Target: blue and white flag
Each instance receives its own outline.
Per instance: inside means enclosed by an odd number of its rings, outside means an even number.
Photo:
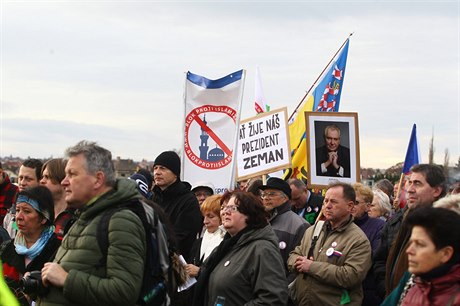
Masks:
[[[184,145],[182,158],[183,172],[183,179],[193,185],[198,181],[209,180],[215,187],[215,193],[222,193],[228,189],[233,188],[234,173],[233,152],[236,146],[237,134],[239,123],[242,96],[245,73],[243,69],[216,80],[211,80],[187,71],[185,91],[185,99]]]

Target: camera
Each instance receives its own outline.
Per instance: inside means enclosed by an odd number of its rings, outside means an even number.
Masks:
[[[41,296],[45,295],[48,291],[48,288],[43,285],[41,277],[41,271],[31,271],[29,275],[22,278],[19,282],[19,286],[23,292],[23,293],[34,296],[36,295]]]

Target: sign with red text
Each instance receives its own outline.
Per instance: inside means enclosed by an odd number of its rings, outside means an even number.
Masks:
[[[222,193],[233,187],[232,171],[233,167],[233,153],[236,141],[239,116],[238,111],[240,107],[244,74],[243,69],[218,80],[210,80],[192,73],[188,71],[186,85],[185,104],[184,144],[182,157],[183,163],[183,179],[193,185],[199,181],[207,181],[215,185],[215,193]]]

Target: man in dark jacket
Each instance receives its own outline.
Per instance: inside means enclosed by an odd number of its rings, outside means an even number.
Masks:
[[[287,181],[291,189],[291,198],[292,210],[301,217],[305,219],[310,225],[314,224],[318,216],[321,211],[324,198],[321,196],[315,194],[308,190],[306,184],[301,180],[294,178]]]
[[[316,149],[316,172],[317,176],[344,177],[350,177],[350,150],[340,144],[341,131],[337,125],[333,124],[326,127],[324,133],[324,137],[325,145]]]
[[[423,164],[419,164],[411,167],[409,179],[406,184],[406,190],[407,204],[405,208],[398,211],[386,224],[381,233],[381,242],[379,247],[375,253],[373,266],[374,274],[376,278],[378,293],[382,297],[391,292],[397,285],[402,276],[408,267],[408,261],[406,251],[411,230],[405,222],[405,216],[411,213],[412,209],[418,206],[430,206],[437,200],[446,195],[445,177],[441,167],[435,165]]]
[[[293,212],[291,211],[289,201],[291,197],[291,190],[287,182],[279,178],[273,177],[268,180],[266,185],[260,186],[262,200],[266,211],[270,213],[269,221],[274,231],[278,238],[279,243],[278,245],[282,256],[289,282],[293,281],[296,275],[294,272],[288,274],[287,261],[289,254],[300,242],[306,230],[310,225],[303,219]]]
[[[153,200],[161,206],[169,217],[173,228],[177,244],[179,251],[187,261],[189,258],[192,245],[202,228],[202,218],[197,198],[191,191],[191,184],[180,181],[180,171],[181,167],[179,155],[172,151],[165,151],[158,156],[154,162],[154,179],[155,185],[153,189]]]

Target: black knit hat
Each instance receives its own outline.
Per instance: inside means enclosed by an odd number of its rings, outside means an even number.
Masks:
[[[288,183],[282,179],[276,177],[272,177],[268,179],[267,184],[259,187],[260,190],[270,189],[274,189],[279,190],[286,194],[286,195],[290,200],[291,198],[291,189]]]
[[[154,162],[154,166],[159,165],[163,166],[167,168],[173,172],[177,177],[180,177],[180,172],[181,168],[180,159],[177,153],[173,151],[167,151],[163,152],[156,158]]]

